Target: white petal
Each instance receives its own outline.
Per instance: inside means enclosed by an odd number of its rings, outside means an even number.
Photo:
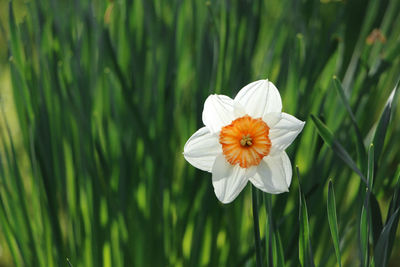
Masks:
[[[248,181],[248,177],[246,175],[246,169],[242,168],[238,165],[232,165],[228,163],[223,155],[221,155],[216,158],[212,171],[212,181],[215,193],[217,197],[221,202],[226,204],[232,202],[238,195],[246,185]]]
[[[260,80],[251,83],[241,89],[235,98],[235,102],[236,101],[243,105],[248,115],[249,115],[255,118],[263,117],[265,114],[273,112],[281,112],[282,108],[282,103],[280,95],[275,85],[267,80]]]
[[[238,101],[234,101],[234,114],[235,118],[237,118],[242,117],[246,115],[246,112],[244,108]]]
[[[263,116],[263,121],[266,122],[269,128],[272,128],[281,120],[282,114],[281,112],[275,112],[271,113],[268,113]]]
[[[234,115],[233,100],[227,96],[221,95],[210,95],[206,100],[204,106],[202,117],[204,125],[208,127],[211,131],[215,133],[220,131],[222,127],[230,124],[234,119]]]
[[[281,120],[274,125],[270,130],[269,135],[272,145],[275,149],[284,150],[288,147],[302,130],[304,126],[305,122],[299,120],[293,116],[286,113],[281,113]]]
[[[202,127],[189,138],[184,147],[184,157],[189,163],[195,167],[205,171],[211,172],[213,166],[217,155],[222,155],[222,148],[218,140],[218,135],[210,132],[210,130],[206,127]]]
[[[262,191],[273,194],[277,194],[290,191],[287,189],[290,185],[292,177],[292,169],[291,165],[290,160],[284,151],[275,157],[268,156],[263,159],[258,166],[256,174],[250,178],[251,183]]]

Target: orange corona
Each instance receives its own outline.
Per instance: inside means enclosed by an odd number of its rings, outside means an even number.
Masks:
[[[229,125],[222,128],[220,133],[219,140],[222,146],[223,153],[227,161],[232,165],[239,164],[240,167],[245,168],[258,165],[263,158],[269,154],[271,146],[271,142],[269,136],[269,126],[260,118],[254,119],[247,115],[235,120]]]

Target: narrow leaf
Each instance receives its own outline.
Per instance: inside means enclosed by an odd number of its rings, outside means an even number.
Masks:
[[[333,242],[336,256],[339,267],[341,267],[341,256],[339,244],[339,240],[338,225],[337,220],[336,207],[334,191],[331,179],[329,182],[328,191],[327,207],[328,219],[330,229]]]
[[[399,208],[396,209],[396,210],[390,218],[388,222],[384,227],[380,236],[374,252],[376,266],[384,267],[387,265],[388,259],[390,255],[389,244],[390,234],[393,226],[396,230],[398,224]]]
[[[355,172],[359,175],[362,180],[366,185],[368,184],[365,177],[359,169],[356,164],[348,153],[334,137],[332,133],[320,119],[313,115],[311,115],[312,120],[316,126],[317,129],[322,138],[333,151]]]
[[[368,151],[367,180],[368,184],[367,191],[365,195],[364,203],[362,209],[361,213],[360,228],[360,232],[361,254],[361,261],[363,266],[368,267],[369,265],[369,246],[370,224],[370,197],[373,183],[374,165],[374,148],[373,144],[371,144]]]
[[[382,216],[378,201],[373,193],[371,193],[369,198],[370,206],[371,217],[373,240],[375,246],[382,230],[383,229]]]
[[[9,3],[9,26],[11,38],[10,37],[11,43],[11,48],[12,54],[16,61],[18,65],[18,67],[21,67],[22,63],[22,50],[18,33],[18,30],[15,18],[13,7],[13,3],[11,0]]]
[[[396,207],[400,207],[400,166],[399,166],[396,173],[397,181],[395,191],[393,195],[392,199],[390,203],[387,218],[391,218],[395,211]],[[396,233],[397,227],[392,227],[391,234],[390,232],[389,239],[389,244],[388,249],[389,253],[392,250],[395,238],[396,238]],[[398,216],[394,223],[396,226],[398,223],[398,219],[399,221],[400,216]],[[387,256],[390,257],[390,254]]]
[[[392,107],[392,103],[394,98],[397,98],[398,93],[396,93],[398,85],[398,82],[395,87],[392,91],[387,101],[382,114],[379,120],[379,122],[374,134],[373,143],[374,144],[376,148],[375,155],[375,165],[379,159],[381,153],[383,148],[387,129],[390,119]]]
[[[368,155],[368,166],[367,177],[368,185],[371,191],[373,186],[374,170],[374,146],[372,143],[369,148]]]
[[[369,238],[368,240],[369,232],[369,225],[368,221],[369,213],[369,201],[368,192],[367,192],[365,197],[363,207],[362,205],[360,224],[360,242],[361,256],[361,260],[362,266],[368,267],[368,263],[369,255],[368,251],[369,243]]]
[[[281,239],[279,232],[280,231],[276,231],[275,235],[275,239],[276,255],[276,260],[277,266],[285,266],[284,253],[283,247]]]
[[[302,266],[310,266],[315,267],[313,260],[311,245],[310,238],[310,233],[307,208],[305,198],[303,193],[301,190],[298,167],[296,167],[297,176],[299,181],[299,221],[300,225],[299,238],[299,260]]]
[[[356,147],[360,165],[362,170],[365,170],[364,165],[365,167],[366,157],[367,159],[366,153],[363,142],[363,138],[362,137],[355,117],[352,111],[349,103],[348,100],[345,95],[344,90],[341,83],[335,75],[333,78],[334,85],[351,119],[356,135]]]
[[[284,253],[282,244],[278,229],[275,226],[275,222],[273,218],[271,198],[269,194],[265,196],[265,205],[267,214],[266,233],[266,250],[267,260],[268,266],[285,266]]]
[[[256,263],[257,267],[262,267],[262,259],[261,242],[260,237],[259,220],[258,209],[257,188],[254,186],[252,186],[252,201],[253,219],[253,223],[255,239],[256,259]]]

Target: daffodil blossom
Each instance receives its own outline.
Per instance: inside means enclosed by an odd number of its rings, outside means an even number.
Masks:
[[[249,181],[256,187],[265,192],[273,194],[277,194],[288,191],[292,177],[292,169],[290,160],[285,151],[304,127],[304,123],[293,116],[282,112],[282,102],[279,92],[272,82],[266,80],[260,80],[251,83],[241,89],[234,99],[224,95],[210,95],[205,102],[202,117],[203,122],[205,126],[201,128],[190,137],[184,147],[184,158],[195,167],[212,173],[212,182],[216,196],[222,203],[230,203],[236,198]]]

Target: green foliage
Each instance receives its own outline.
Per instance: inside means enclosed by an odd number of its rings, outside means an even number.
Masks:
[[[345,91],[342,86],[342,85],[336,76],[334,76],[333,79],[335,87],[337,90],[341,100],[346,109],[347,112],[351,119],[352,125],[353,125],[356,136],[356,140],[357,158],[359,159],[359,163],[361,166],[361,170],[365,170],[365,164],[367,160],[365,159],[367,158],[366,153],[363,142],[363,139],[360,132],[355,116],[352,111],[349,103],[347,97],[346,99]]]
[[[374,162],[374,146],[371,144],[369,148],[368,155],[368,166],[367,179],[368,187],[366,190],[364,201],[361,211],[360,228],[360,240],[361,256],[360,260],[363,266],[369,267],[370,257],[369,248],[370,226],[370,197],[373,184]]]
[[[375,262],[376,266],[380,266],[384,267],[387,266],[388,258],[390,254],[389,247],[390,233],[392,229],[392,227],[397,227],[399,215],[398,216],[399,209],[400,208],[398,208],[389,219],[387,223],[384,227],[376,245],[375,250]]]
[[[273,213],[271,195],[265,193],[265,204],[267,217],[266,224],[265,236],[266,236],[265,240],[266,246],[266,258],[267,266],[285,266],[285,263],[283,246],[279,232],[279,231],[276,227],[274,218]]]
[[[336,139],[331,131],[324,125],[322,121],[313,115],[311,115],[312,120],[314,123],[319,133],[323,139],[326,144],[328,144],[331,149],[348,165],[351,169],[357,173],[365,184],[367,184],[367,181],[362,173],[352,158],[349,154],[344,148]]]
[[[301,266],[308,266],[313,267],[315,266],[313,256],[310,238],[310,230],[308,214],[307,207],[304,195],[299,184],[299,193],[300,197],[299,202],[299,229],[300,227],[299,234],[299,259]],[[296,173],[299,180],[300,180],[298,167],[296,167]]]
[[[341,267],[341,255],[339,243],[339,235],[337,219],[336,207],[336,203],[334,193],[333,185],[331,179],[329,182],[328,192],[327,205],[328,220],[331,234],[334,246],[336,256],[339,267]]]
[[[210,174],[196,170],[184,160],[182,153],[185,142],[202,124],[201,115],[205,98],[212,93],[234,96],[240,88],[254,80],[268,78],[276,84],[282,96],[284,111],[306,121],[305,129],[287,150],[293,166],[298,165],[301,185],[294,178],[288,193],[277,195],[262,195],[259,191],[260,245],[264,266],[358,266],[388,266],[399,261],[400,239],[395,238],[399,220],[400,191],[399,180],[399,142],[400,132],[397,85],[400,77],[400,0],[319,1],[315,0],[197,1],[181,0],[45,1],[28,0],[24,4],[10,0],[7,25],[0,27],[8,42],[7,47],[9,61],[0,68],[9,70],[16,118],[9,112],[7,103],[1,102],[0,143],[0,244],[4,250],[0,257],[0,266],[256,266],[250,186],[230,205],[221,205],[214,195]],[[365,149],[372,142],[373,149]]]

